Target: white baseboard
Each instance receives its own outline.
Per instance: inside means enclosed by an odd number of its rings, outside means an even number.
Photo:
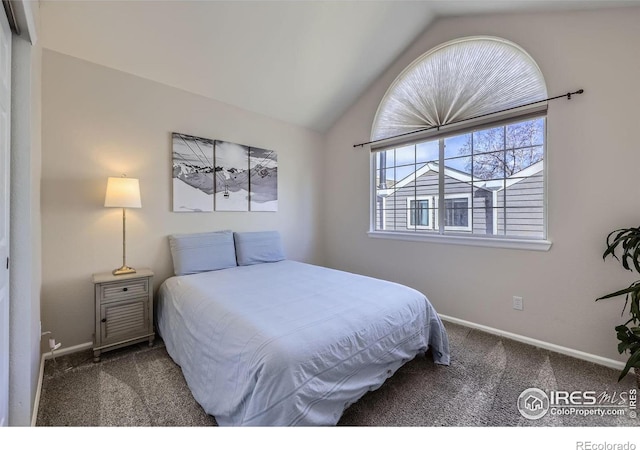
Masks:
[[[59,349],[55,351],[53,355],[51,352],[46,352],[41,355],[40,367],[39,371],[38,382],[34,402],[31,423],[32,428],[36,426],[39,405],[43,381],[45,360],[54,358],[53,356],[62,356],[85,350],[92,348],[93,342],[89,342],[73,346]]]
[[[36,426],[37,417],[38,413],[42,387],[44,370],[45,354],[42,354],[41,357],[39,372],[37,387],[34,402],[31,422],[31,426],[34,427]]]
[[[611,359],[602,357],[577,350],[542,341],[513,333],[482,325],[445,315],[439,314],[442,320],[486,332],[490,334],[496,335],[544,349],[607,367],[618,370],[622,370],[625,366],[625,363]]]
[[[62,356],[82,351],[89,349],[93,347],[93,343],[90,342],[85,343],[69,347],[63,347],[59,349],[54,351],[54,356]],[[44,352],[43,355],[45,359],[52,359],[53,357],[52,352]]]

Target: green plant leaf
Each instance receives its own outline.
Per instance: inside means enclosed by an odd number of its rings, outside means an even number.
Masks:
[[[640,291],[635,291],[630,294],[630,305],[629,310],[633,321],[636,322],[640,319]]]
[[[607,237],[607,249],[603,255],[603,258],[610,254],[617,259],[619,259],[615,252],[616,248],[625,238],[625,234],[630,231],[627,229],[619,229],[611,232]],[[611,238],[615,233],[615,237],[613,239]]]
[[[624,353],[626,351],[633,353],[640,348],[640,333],[636,333],[633,329],[629,328],[626,324],[622,325],[615,326],[616,336],[619,342],[618,346],[618,350],[620,354]],[[636,326],[635,329],[639,329]]]
[[[622,241],[623,249],[623,258],[622,262],[624,268],[628,270],[632,270],[628,260],[631,260],[635,264],[634,258],[633,254],[634,254],[638,247],[638,237],[634,235],[627,235],[625,239]]]
[[[619,343],[618,344],[617,349],[619,353],[620,354],[624,354],[627,350],[629,348],[628,344],[624,343],[625,342],[621,342]]]
[[[623,266],[626,270],[630,270],[628,264],[627,260],[628,258],[628,242],[626,239],[621,242],[622,246],[622,250],[621,261]]]
[[[627,375],[631,368],[635,368],[640,367],[640,351],[636,351],[627,361],[627,362],[619,377],[618,381],[620,381]]]
[[[630,318],[623,324],[615,327],[618,344],[618,350],[620,354],[627,353],[631,354],[624,368],[621,373],[618,381],[622,380],[629,372],[632,367],[640,368],[640,321],[640,280],[632,283],[629,287],[619,290],[596,299],[596,301],[625,295],[625,301],[622,311],[623,316],[629,305]],[[607,247],[603,254],[603,260],[610,256],[618,260],[625,270],[634,270],[640,273],[640,227],[618,228],[610,232],[606,238]]]
[[[639,259],[640,255],[640,246],[636,245],[633,255],[632,260],[635,268],[638,273],[640,273],[640,263]]]
[[[610,255],[620,261],[625,269],[632,270],[631,265],[640,273],[640,227],[636,228],[632,227],[633,228],[618,229],[609,233],[606,238],[607,248],[603,254],[603,259]],[[621,246],[621,253],[620,257],[616,254],[616,250]]]
[[[637,285],[638,282],[634,282],[633,284],[626,288],[606,295],[598,298],[597,297],[596,301],[615,297],[632,292],[640,290],[640,286]]]

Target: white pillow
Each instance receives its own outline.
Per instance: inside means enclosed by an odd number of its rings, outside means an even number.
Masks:
[[[233,234],[231,230],[188,234],[178,234],[169,236],[169,240],[175,275],[184,275],[229,268],[237,267]]]
[[[236,259],[239,266],[243,266],[264,263],[281,261],[285,259],[281,238],[279,232],[275,231],[263,231],[261,232],[235,232],[234,235],[236,254]]]

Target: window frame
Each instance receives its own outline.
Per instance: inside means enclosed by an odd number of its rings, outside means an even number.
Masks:
[[[472,232],[473,228],[473,211],[472,204],[473,200],[472,193],[456,193],[452,194],[445,194],[445,201],[448,199],[458,199],[463,198],[467,199],[468,225],[466,226],[444,225],[445,231],[459,231]],[[436,208],[436,217],[439,212],[439,208]],[[444,209],[446,212],[446,204]]]
[[[437,200],[435,196],[431,195],[417,195],[419,196],[408,197],[406,198],[407,220],[406,228],[409,230],[434,230],[435,226],[438,222],[438,211]],[[428,207],[429,211],[429,225],[425,226],[421,225],[411,225],[411,220],[412,212],[416,209],[411,207],[411,201],[425,201],[425,200],[429,201],[431,206]],[[431,217],[431,210],[434,210],[435,215],[433,219]]]
[[[547,163],[548,165],[547,107],[546,103],[541,105],[534,105],[496,114],[490,119],[485,117],[459,124],[454,124],[436,129],[431,129],[409,136],[387,139],[377,145],[373,144],[369,155],[370,159],[370,191],[371,195],[369,237],[410,241],[436,242],[443,243],[489,247],[547,251],[551,248],[552,243],[548,237],[548,214]],[[380,152],[408,145],[416,145],[422,142],[445,138],[479,130],[521,122],[537,118],[544,118],[543,173],[543,239],[510,236],[469,234],[472,230],[473,212],[470,213],[470,229],[451,229],[451,227],[444,227],[445,234],[437,229],[434,224],[438,223],[439,203],[437,197],[434,202],[435,216],[433,231],[412,227],[406,231],[388,230],[377,230],[375,221],[377,188],[376,183],[376,155]],[[444,194],[444,199],[450,195],[455,196],[463,194]],[[472,193],[468,193],[472,200]],[[440,158],[442,163],[443,154]]]

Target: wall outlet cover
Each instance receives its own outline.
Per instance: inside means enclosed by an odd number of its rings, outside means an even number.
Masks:
[[[523,299],[522,297],[514,296],[513,299],[513,309],[522,311],[523,309]]]

